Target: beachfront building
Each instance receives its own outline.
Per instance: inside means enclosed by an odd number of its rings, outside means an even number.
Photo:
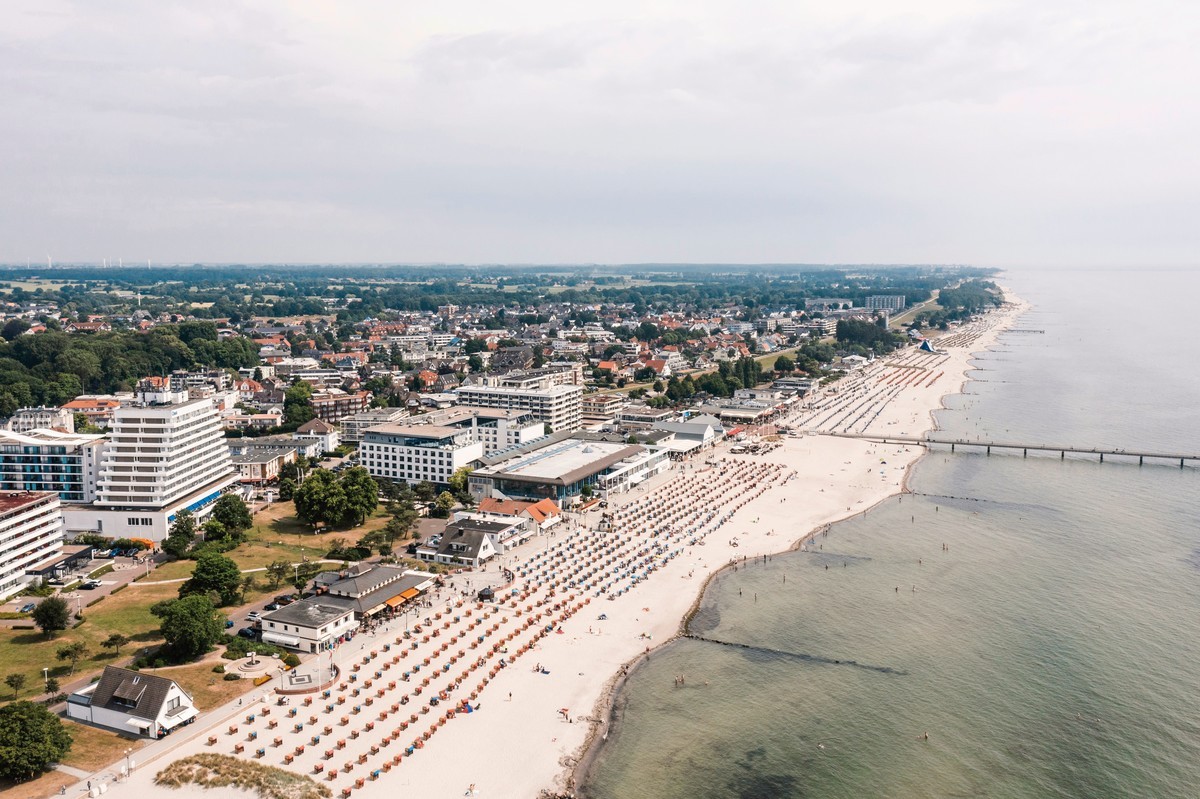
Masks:
[[[99,434],[78,434],[49,429],[35,429],[22,433],[6,430],[0,431],[0,491],[50,491],[56,493],[63,502],[91,502],[96,498],[97,476],[97,464],[104,445],[104,436]]]
[[[44,562],[55,559],[61,551],[63,542],[63,525],[58,494],[50,492],[2,492],[0,496],[0,600],[7,599],[25,588],[33,578],[28,572]]]
[[[356,620],[373,617],[380,614],[402,612],[412,602],[433,586],[437,578],[431,573],[360,562],[340,571],[319,573],[314,581],[314,589],[322,604],[351,610]]]
[[[321,597],[312,597],[289,604],[262,616],[260,628],[263,642],[310,653],[331,649],[357,627],[353,609],[345,605],[330,604]]]
[[[472,466],[484,456],[484,445],[469,427],[464,428],[430,424],[416,425],[387,424],[371,428],[364,432],[359,451],[360,464],[374,477],[414,484],[425,481],[438,485],[447,485],[450,477],[456,470],[465,466]]]
[[[583,397],[581,403],[582,424],[590,428],[604,425],[612,422],[617,414],[629,403],[626,394],[597,392]]]
[[[447,565],[476,568],[494,557],[501,551],[496,542],[503,535],[508,535],[514,526],[511,521],[489,520],[478,518],[468,518],[455,521],[448,525],[442,534],[419,546],[416,551],[417,558]]]
[[[535,502],[491,497],[486,497],[478,503],[478,512],[486,516],[527,518],[540,530],[544,531],[563,520],[562,511],[552,499],[547,498]]]
[[[469,475],[469,490],[477,502],[489,497],[535,500],[551,498],[564,507],[576,502],[585,494],[626,489],[669,467],[669,457],[666,451],[617,442],[584,440],[559,433],[528,446],[484,460],[484,464]]]
[[[118,408],[110,424],[110,438],[99,459],[95,502],[90,505],[71,505],[64,508],[64,519],[68,532],[93,532],[108,536],[135,536],[163,541],[178,511],[186,509],[203,518],[220,495],[237,481],[237,471],[232,464],[217,412],[209,398],[165,405],[143,405]]]
[[[67,702],[67,716],[74,720],[114,730],[126,735],[153,738],[161,738],[183,725],[190,723],[198,714],[191,695],[168,677],[111,666],[106,666],[99,680],[71,694]]]

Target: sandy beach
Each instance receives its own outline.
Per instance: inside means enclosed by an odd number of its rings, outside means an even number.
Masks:
[[[247,796],[237,789],[166,789],[153,785],[153,775],[174,759],[201,752],[233,754],[309,774],[339,796],[463,796],[474,786],[475,796],[522,799],[571,790],[575,769],[592,739],[603,736],[610,692],[624,670],[679,633],[682,621],[712,575],[735,562],[790,549],[831,523],[868,509],[903,489],[907,473],[924,449],[821,433],[919,436],[933,427],[932,414],[945,395],[960,391],[973,353],[986,349],[1026,306],[1011,296],[1008,305],[937,339],[935,354],[910,348],[862,367],[782,422],[793,429],[759,454],[731,454],[727,444],[673,469],[612,502],[613,528],[600,531],[600,513],[572,514],[568,521],[502,558],[502,565],[518,573],[514,583],[497,590],[497,603],[480,604],[461,595],[501,581],[497,566],[459,577],[408,629],[398,620],[341,648],[336,656],[343,678],[329,692],[279,705],[273,694],[210,712],[185,731],[148,747],[133,776],[107,785],[114,796]]]

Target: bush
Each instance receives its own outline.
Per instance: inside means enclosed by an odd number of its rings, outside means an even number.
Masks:
[[[235,681],[241,679],[240,675],[233,673],[226,673],[224,676],[224,681]]]
[[[282,658],[283,663],[290,668],[294,668],[300,665],[300,659],[296,654],[288,652]]]
[[[225,672],[225,668],[223,664],[218,664],[211,669],[215,673],[222,674]]]
[[[239,636],[226,636],[225,644],[226,648],[221,657],[228,660],[239,659],[245,657],[251,652],[267,657],[284,654],[281,649],[271,644],[248,640]]]

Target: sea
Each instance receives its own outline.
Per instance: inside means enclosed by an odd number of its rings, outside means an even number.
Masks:
[[[689,632],[708,640],[678,639],[634,670],[614,702],[611,730],[579,792],[588,799],[970,797],[1021,799],[1200,796],[1200,468],[1132,459],[937,451],[922,458],[909,477],[911,491],[830,529],[810,552],[791,552],[717,577],[706,592]],[[979,355],[964,393],[951,397],[936,419],[946,433],[991,440],[1200,454],[1200,372],[1187,296],[1200,296],[1200,271],[1133,269],[1011,271],[999,280],[1032,306],[992,350]]]

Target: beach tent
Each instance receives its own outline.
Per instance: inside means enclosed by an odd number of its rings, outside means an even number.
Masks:
[[[930,340],[926,339],[921,342],[920,348],[921,350],[933,353],[936,353],[937,351],[931,344]]]

